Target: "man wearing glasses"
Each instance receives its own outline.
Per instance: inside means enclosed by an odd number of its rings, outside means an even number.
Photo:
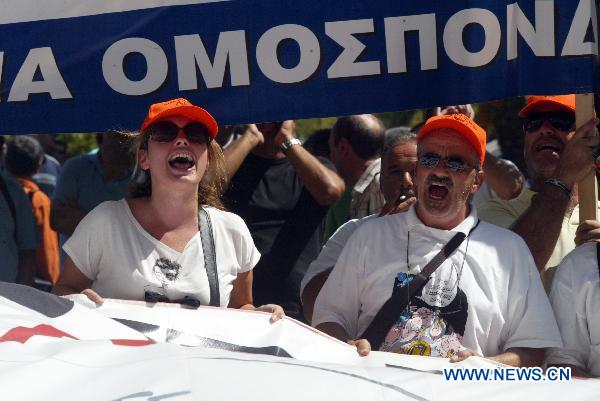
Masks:
[[[593,158],[600,141],[594,129],[599,120],[593,119],[575,131],[575,95],[563,95],[559,96],[532,96],[528,98],[526,106],[518,113],[523,120],[524,140],[524,157],[529,175],[530,188],[525,188],[519,196],[512,200],[491,200],[479,207],[478,212],[481,219],[512,230],[523,238],[530,249],[547,291],[549,291],[555,269],[566,254],[573,250],[577,243],[587,240],[595,226],[590,222],[582,224],[579,228],[578,211],[577,184],[594,167]]]
[[[448,358],[455,362],[477,355],[515,366],[536,366],[541,364],[545,349],[561,343],[557,326],[530,253],[522,239],[508,230],[480,221],[470,200],[483,181],[482,167],[485,156],[486,132],[464,114],[431,117],[419,133],[417,145],[417,165],[413,179],[418,201],[406,212],[373,219],[362,224],[351,237],[316,300],[312,322],[318,329],[356,346],[359,353],[365,356],[371,349],[400,353]]]

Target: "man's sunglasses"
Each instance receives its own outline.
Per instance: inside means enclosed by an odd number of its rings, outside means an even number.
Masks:
[[[210,136],[207,128],[202,124],[195,122],[191,122],[181,128],[174,123],[169,121],[160,121],[153,124],[148,128],[148,132],[151,139],[157,142],[167,143],[173,141],[178,136],[180,129],[184,132],[187,138],[191,143],[202,144],[206,144],[210,142]]]
[[[418,163],[423,166],[429,168],[435,168],[441,160],[444,160],[445,166],[449,171],[454,172],[462,172],[468,169],[473,169],[474,167],[467,163],[459,157],[453,157],[443,158],[439,155],[434,153],[426,153],[418,157]]]
[[[539,130],[546,120],[555,129],[560,131],[567,132],[572,131],[575,126],[575,118],[571,113],[553,112],[547,113],[531,113],[524,119],[523,126],[525,132],[533,132]]]

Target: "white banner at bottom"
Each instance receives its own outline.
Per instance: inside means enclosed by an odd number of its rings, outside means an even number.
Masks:
[[[108,300],[100,308],[78,295],[73,301],[22,286],[0,283],[0,395],[2,400],[262,400],[430,400],[465,399],[505,400],[509,391],[510,398],[531,401],[568,397],[570,401],[595,399],[600,391],[600,380],[572,380],[568,382],[550,382],[545,380],[511,381],[449,378],[439,373],[445,368],[501,369],[498,365],[481,358],[470,358],[460,364],[452,365],[443,359],[375,352],[365,358],[359,357],[353,348],[289,318],[270,324],[269,314],[205,307],[195,310],[172,305]]]

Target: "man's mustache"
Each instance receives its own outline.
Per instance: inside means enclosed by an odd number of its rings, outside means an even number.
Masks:
[[[441,177],[434,175],[430,175],[427,179],[426,183],[428,187],[429,186],[433,184],[442,185],[446,186],[448,189],[452,189],[453,185],[453,181],[448,177]]]

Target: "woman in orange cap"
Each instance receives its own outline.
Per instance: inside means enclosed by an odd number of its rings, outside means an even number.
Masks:
[[[220,199],[225,180],[222,151],[214,139],[218,130],[217,123],[207,111],[190,103],[183,98],[151,105],[137,140],[137,165],[128,199],[106,202],[98,206],[83,219],[63,248],[68,256],[62,273],[52,292],[59,295],[82,293],[97,303],[102,303],[102,297],[160,302],[176,302],[193,306],[208,305],[267,311],[273,312],[272,320],[279,319],[283,314],[282,307],[270,304],[255,308],[252,304],[252,269],[259,260],[260,255],[243,220],[237,215],[224,211]]]

